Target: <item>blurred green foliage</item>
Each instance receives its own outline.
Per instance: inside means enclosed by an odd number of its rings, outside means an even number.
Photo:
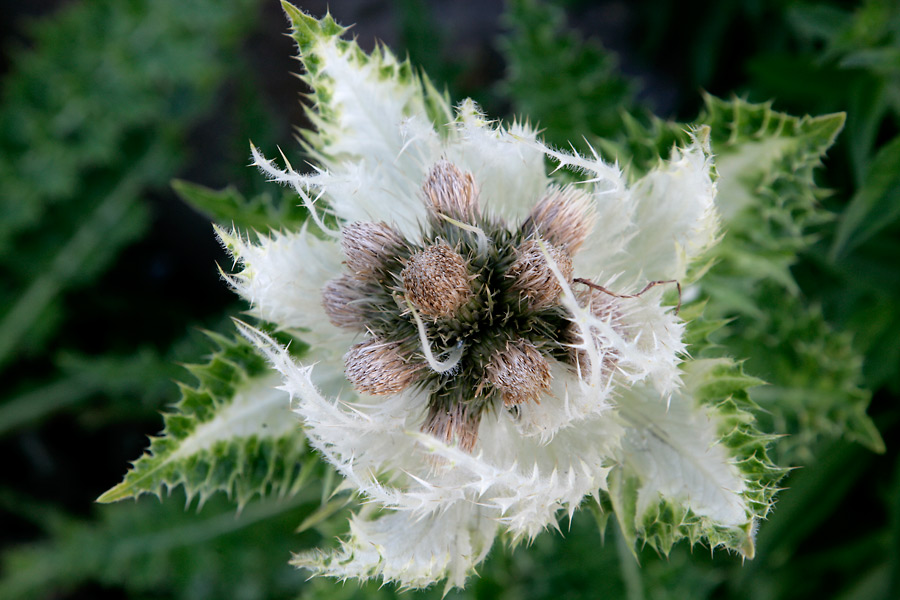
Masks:
[[[26,517],[37,522],[47,537],[46,541],[31,544],[5,556],[0,599],[56,597],[76,590],[88,580],[102,586],[115,586],[136,597],[161,594],[168,598],[213,599],[223,598],[256,599],[291,596],[303,584],[303,574],[286,565],[289,552],[297,540],[290,534],[297,522],[298,509],[318,498],[310,498],[309,493],[257,503],[236,516],[233,504],[221,497],[206,504],[201,512],[186,510],[182,493],[164,503],[149,498],[137,503],[125,503],[108,510],[98,510],[96,520],[83,520],[49,509],[31,506]]]
[[[0,276],[5,282],[0,300],[0,367],[15,357],[41,351],[63,317],[59,299],[70,287],[87,285],[108,267],[122,248],[145,233],[150,215],[140,198],[148,189],[164,187],[187,159],[184,150],[190,129],[214,103],[215,93],[229,69],[228,52],[233,52],[247,24],[238,18],[254,5],[250,0],[229,3],[227,9],[211,10],[207,2],[196,0],[188,2],[99,2],[73,6],[33,28],[35,51],[19,53],[12,72],[5,80],[0,122],[0,147],[5,158],[0,164],[0,209],[5,217],[0,222]]]
[[[608,524],[604,545],[589,511],[583,509],[562,534],[543,534],[529,547],[497,548],[465,592],[451,592],[457,598],[900,598],[900,463],[892,443],[900,426],[900,8],[891,0],[852,2],[695,2],[689,6],[654,0],[629,8],[629,63],[642,65],[643,80],[621,74],[617,60],[592,33],[591,3],[508,0],[504,21],[508,31],[496,42],[507,65],[507,80],[476,94],[509,108],[510,115],[528,116],[557,144],[583,136],[602,152],[617,152],[623,166],[637,172],[684,135],[679,121],[655,120],[646,112],[654,91],[674,85],[678,95],[666,117],[719,124],[713,129],[713,146],[724,159],[739,128],[729,115],[717,112],[745,101],[707,101],[697,91],[702,86],[721,97],[732,91],[747,99],[745,113],[762,119],[764,115],[846,113],[846,125],[827,157],[810,146],[791,172],[804,182],[815,177],[820,189],[814,196],[795,198],[790,181],[757,181],[752,188],[767,196],[772,210],[730,223],[723,254],[711,268],[709,296],[732,294],[731,309],[711,317],[735,319],[712,335],[733,356],[750,356],[743,369],[773,384],[753,392],[773,430],[799,433],[779,446],[782,458],[803,462],[783,483],[777,508],[759,530],[756,559],[712,558],[677,545],[666,560],[647,547],[636,566],[615,524]],[[0,598],[396,598],[397,591],[374,584],[304,582],[304,574],[286,565],[290,554],[339,534],[327,515],[345,510],[346,497],[330,495],[337,483],[322,465],[309,463],[313,477],[286,495],[248,503],[235,513],[237,495],[209,497],[200,511],[182,509],[187,500],[180,488],[162,505],[154,497],[117,505],[85,508],[119,475],[144,442],[128,425],[142,420],[138,431],[159,427],[158,408],[179,398],[171,379],[188,379],[175,361],[215,363],[204,337],[196,333],[143,340],[143,329],[119,330],[113,314],[103,328],[79,325],[83,307],[96,304],[142,320],[145,306],[116,285],[118,271],[129,267],[126,251],[155,236],[157,199],[173,177],[192,178],[191,137],[211,112],[221,117],[225,89],[242,102],[232,127],[240,160],[215,167],[226,173],[221,181],[247,181],[246,136],[261,144],[285,115],[271,114],[254,92],[257,85],[244,55],[257,18],[257,0],[129,0],[76,2],[34,23],[30,49],[16,51],[0,97],[0,452],[29,468],[0,482],[0,525],[6,534],[0,563]],[[184,182],[175,183],[175,192],[211,219],[263,230],[273,223],[299,223],[303,217],[287,198],[243,187],[215,191]],[[412,59],[437,82],[453,86],[471,66],[453,54],[451,25],[440,21],[427,3],[405,0],[392,4]],[[223,303],[212,302],[202,312],[156,307],[181,330],[193,323],[224,331]],[[879,457],[850,440],[878,447],[861,411],[873,396],[871,413],[889,452]],[[51,450],[72,455],[62,465],[76,472],[40,471]],[[440,590],[405,595],[439,598]],[[754,234],[784,225],[777,236]],[[766,268],[746,259],[764,255]]]
[[[516,115],[530,119],[540,128],[546,140],[556,145],[573,143],[582,150],[584,136],[603,139],[621,132],[621,113],[635,105],[635,83],[618,73],[615,55],[607,52],[596,38],[586,42],[581,35],[569,29],[565,23],[566,13],[558,6],[533,0],[509,0],[505,18],[511,32],[501,39],[501,48],[508,60],[506,79],[501,84],[501,90],[513,103]]]

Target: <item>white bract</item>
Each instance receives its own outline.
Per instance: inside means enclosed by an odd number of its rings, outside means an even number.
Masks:
[[[607,492],[612,469],[638,482],[638,520],[661,501],[674,502],[718,528],[752,531],[753,513],[744,497],[745,481],[727,450],[717,444],[721,428],[713,411],[702,409],[682,381],[684,324],[663,297],[718,237],[712,162],[704,130],[630,187],[619,169],[597,157],[559,152],[543,144],[528,125],[490,122],[470,100],[455,107],[384,49],[368,57],[328,18],[315,20],[287,6],[316,103],[310,112],[318,129],[305,140],[317,164],[307,175],[253,152],[254,163],[271,179],[293,187],[314,216],[305,230],[273,233],[251,240],[237,232],[218,231],[242,269],[227,279],[250,304],[253,316],[305,339],[312,347],[299,362],[261,330],[242,325],[243,333],[262,349],[282,376],[294,410],[311,443],[359,493],[364,504],[337,551],[300,554],[295,563],[338,578],[378,576],[414,588],[446,578],[449,586],[461,586],[502,530],[514,540],[531,539],[592,496]],[[546,162],[556,163],[558,174],[547,174]]]

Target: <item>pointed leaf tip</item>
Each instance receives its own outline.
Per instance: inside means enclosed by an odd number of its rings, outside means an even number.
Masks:
[[[101,504],[107,504],[119,501],[133,495],[123,481],[105,492],[94,501]]]
[[[285,0],[281,1],[282,8],[292,25],[292,36],[298,44],[301,56],[305,55],[314,41],[320,38],[340,36],[347,29],[336,23],[329,13],[320,19],[313,17]]]
[[[838,112],[818,116],[809,119],[808,124],[810,133],[814,132],[817,133],[822,147],[822,152],[831,147],[837,136],[842,130],[846,122],[846,112]]]

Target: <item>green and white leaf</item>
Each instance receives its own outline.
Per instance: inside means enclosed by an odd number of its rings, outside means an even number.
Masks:
[[[697,120],[712,127],[712,144],[717,156],[717,168],[720,176],[718,204],[725,220],[744,245],[750,245],[774,259],[781,253],[782,262],[791,262],[798,251],[806,247],[811,241],[809,230],[816,225],[832,220],[832,215],[817,204],[822,192],[818,191],[813,174],[845,123],[844,113],[800,118],[772,110],[770,103],[754,104],[739,99],[723,100],[707,95],[705,111]]]
[[[371,54],[364,53],[355,42],[341,39],[346,29],[336,23],[328,13],[321,20],[308,15],[287,2],[282,2],[282,6],[292,24],[291,35],[298,45],[299,58],[305,70],[301,77],[312,89],[306,114],[315,127],[316,131],[304,131],[303,147],[325,166],[338,161],[356,160],[379,155],[371,146],[389,141],[388,154],[381,154],[382,160],[392,160],[403,147],[401,132],[393,129],[406,117],[423,113],[434,123],[447,124],[454,118],[447,95],[437,91],[426,76],[417,74],[409,61],[399,61],[385,46],[380,46]]]
[[[216,491],[223,491],[241,507],[254,496],[291,495],[297,492],[309,464],[317,459],[307,451],[304,434],[291,414],[288,394],[278,388],[281,380],[245,341],[209,334],[219,347],[207,363],[186,367],[199,381],[193,386],[181,385],[182,397],[171,412],[164,415],[165,427],[161,436],[152,438],[148,452],[136,461],[124,481],[101,496],[98,502],[111,502],[148,493],[160,496],[163,490],[183,485],[189,501],[198,496],[201,504]]]
[[[717,263],[703,279],[703,288],[708,296],[711,317],[741,317],[723,331],[722,343],[736,356],[748,357],[746,367],[773,384],[752,394],[772,420],[773,431],[792,434],[778,441],[778,450],[784,460],[805,461],[812,457],[811,447],[819,437],[845,436],[876,451],[883,451],[883,443],[872,421],[864,414],[871,395],[861,388],[862,362],[848,335],[834,330],[817,307],[804,299],[789,270],[800,253],[816,240],[818,226],[834,219],[817,201],[822,194],[814,182],[814,172],[844,124],[844,114],[797,118],[771,110],[770,104],[752,104],[737,99],[726,101],[708,97],[703,121],[720,133],[713,140],[719,174],[719,202],[725,216],[728,232],[716,252]]]
[[[744,374],[740,366],[727,359],[700,359],[684,363],[684,388],[673,396],[668,406],[642,399],[640,389],[629,390],[623,399],[623,415],[627,424],[624,439],[624,461],[610,473],[608,496],[622,531],[632,548],[638,540],[665,554],[682,538],[693,544],[702,541],[713,547],[724,547],[751,559],[754,554],[754,536],[759,520],[765,517],[772,506],[777,482],[785,472],[773,464],[766,453],[771,438],[755,429],[754,406],[747,393],[749,387],[759,385],[760,381]]]
[[[713,338],[733,356],[749,357],[744,367],[772,384],[751,392],[763,409],[764,429],[790,434],[777,440],[779,461],[804,461],[812,456],[810,445],[820,437],[845,436],[879,452],[884,446],[865,410],[871,395],[861,388],[861,359],[849,336],[835,330],[803,296],[790,270],[800,254],[815,241],[822,225],[834,219],[818,202],[824,192],[816,187],[813,174],[844,124],[844,114],[799,118],[773,110],[770,103],[754,104],[739,99],[725,100],[706,95],[706,107],[695,123],[709,126],[717,170],[717,204],[723,216],[725,235],[713,252],[701,283],[702,297],[707,298],[706,317],[712,320],[732,320]],[[633,178],[654,166],[673,144],[686,138],[688,126],[652,118],[648,124],[627,116],[623,119],[625,133],[619,141],[598,141],[598,147],[627,166]]]

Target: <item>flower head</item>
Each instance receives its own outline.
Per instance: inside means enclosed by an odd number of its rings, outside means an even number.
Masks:
[[[366,501],[337,552],[298,555],[295,563],[338,578],[379,576],[415,588],[446,578],[450,586],[461,586],[474,566],[484,558],[500,528],[518,541],[555,526],[560,511],[571,515],[582,501],[631,480],[644,513],[662,500],[675,501],[714,530],[751,532],[754,518],[741,471],[717,441],[722,422],[697,406],[682,375],[684,326],[658,285],[636,295],[653,280],[684,280],[689,265],[717,239],[710,152],[701,130],[688,147],[674,149],[669,160],[629,187],[619,169],[595,156],[561,153],[542,144],[528,125],[491,123],[470,100],[455,108],[384,48],[365,56],[329,17],[317,21],[287,5],[316,102],[311,114],[319,130],[306,136],[306,145],[318,162],[312,175],[281,168],[253,148],[254,163],[271,179],[293,186],[318,226],[248,240],[235,232],[218,232],[243,269],[228,279],[259,317],[310,342],[310,354],[298,363],[265,333],[242,326],[281,373],[311,443]],[[546,174],[546,158],[577,177],[567,183]]]

